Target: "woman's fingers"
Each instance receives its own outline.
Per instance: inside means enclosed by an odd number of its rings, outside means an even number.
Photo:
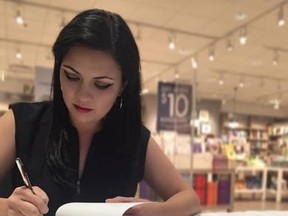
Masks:
[[[10,211],[13,216],[19,214],[17,215],[37,216],[42,215],[47,213],[49,209],[47,205],[49,200],[45,192],[41,189],[37,187],[34,187],[35,194],[33,194],[31,190],[30,190],[25,187],[18,187],[20,188],[16,188],[12,194],[8,199],[8,208],[13,211]]]
[[[46,205],[48,205],[49,199],[46,193],[40,188],[36,186],[33,186],[33,190],[37,196],[39,196],[43,201]]]
[[[133,197],[129,197],[117,196],[117,197],[106,199],[106,202],[112,203],[115,202],[149,202],[149,200],[138,198]]]

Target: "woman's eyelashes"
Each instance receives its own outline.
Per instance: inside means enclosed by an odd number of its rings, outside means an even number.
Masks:
[[[107,83],[97,80],[95,81],[94,81],[93,85],[97,88],[101,90],[104,90],[115,84],[111,83]],[[66,78],[69,80],[74,82],[80,80],[80,79],[79,75],[69,72],[65,70],[63,70]]]
[[[67,79],[73,81],[78,81],[80,79],[79,76],[73,73],[67,72],[69,71],[64,70],[64,73]]]
[[[106,83],[100,82],[99,81],[95,81],[94,84],[95,87],[101,90],[107,89],[108,88],[114,84],[108,83],[110,84]]]

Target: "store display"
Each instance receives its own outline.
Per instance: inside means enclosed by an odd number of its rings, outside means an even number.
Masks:
[[[229,210],[229,211],[233,210],[233,193],[232,188],[234,188],[233,184],[234,184],[234,169],[228,169],[226,170],[194,170],[192,178],[192,186],[199,198],[200,203],[203,208],[215,208],[223,210]],[[139,197],[151,200],[161,200],[157,194],[143,181],[139,185]],[[181,174],[188,183],[190,179],[190,173],[187,171],[181,171]]]

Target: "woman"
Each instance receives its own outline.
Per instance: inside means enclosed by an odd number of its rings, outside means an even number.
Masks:
[[[134,197],[138,183],[143,179],[163,198],[163,202],[149,202],[131,208],[126,214],[133,215],[161,215],[170,216],[191,215],[199,211],[198,199],[191,187],[184,182],[177,171],[164,155],[141,122],[140,77],[140,59],[138,49],[130,30],[125,22],[119,15],[102,10],[95,9],[85,11],[76,16],[60,33],[53,47],[53,51],[55,58],[52,87],[53,97],[51,102],[26,103],[13,104],[10,109],[0,120],[0,149],[0,180],[12,170],[13,182],[15,189],[7,199],[0,199],[0,215],[54,215],[59,206],[68,202],[127,202],[144,201]],[[15,157],[20,157],[25,165],[30,177],[35,194],[25,187],[14,164]]]

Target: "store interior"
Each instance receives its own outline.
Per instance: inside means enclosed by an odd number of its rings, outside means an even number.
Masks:
[[[126,20],[136,40],[141,58],[143,113],[143,122],[167,156],[197,193],[203,208],[208,211],[226,211],[266,209],[287,209],[288,193],[288,55],[288,0],[160,0],[156,1],[150,0],[41,0],[0,0],[0,115],[6,112],[11,103],[22,101],[32,102],[49,99],[50,93],[50,86],[54,61],[51,48],[61,28],[80,11],[92,8],[100,8],[118,13]],[[189,123],[189,132],[182,133],[174,129],[159,129],[158,120],[160,114],[159,105],[159,86],[166,83],[190,86],[188,117]],[[154,200],[160,199],[144,182],[139,185],[139,195]]]

